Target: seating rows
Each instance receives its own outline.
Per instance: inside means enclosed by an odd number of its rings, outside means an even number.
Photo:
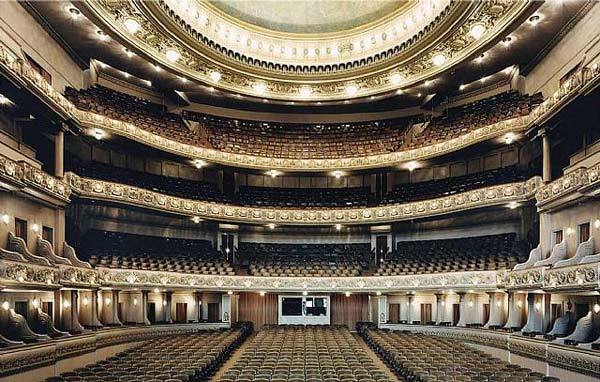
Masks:
[[[476,101],[462,106],[449,109],[442,117],[433,118],[423,132],[415,136],[406,144],[406,148],[415,148],[442,142],[458,137],[478,128],[505,120],[529,114],[533,107],[544,101],[541,92],[532,96],[520,94],[516,91],[510,91]]]
[[[208,140],[214,148],[221,151],[260,156],[303,159],[309,158],[318,159],[373,155],[397,151],[401,148],[409,119],[395,119],[352,123],[320,124],[300,124],[256,121],[232,119],[188,112],[184,112],[183,117],[201,123],[207,132]]]
[[[374,204],[375,200],[374,196],[371,192],[369,187],[327,188],[288,188],[266,187],[240,186],[238,200],[241,205],[253,206],[304,207],[362,207]]]
[[[397,275],[404,275],[466,271],[500,270],[511,269],[516,264],[523,261],[527,258],[527,253],[522,244],[517,242],[515,234],[497,234],[484,236],[437,240],[404,241],[398,243],[395,251],[380,261],[376,275],[380,276]]]
[[[213,275],[235,275],[234,268],[213,247],[211,242],[207,240],[177,239],[165,237],[159,237],[94,230],[90,230],[83,236],[80,252],[83,258],[87,258],[92,265],[101,267],[161,271],[169,271]]]
[[[560,382],[558,378],[545,376],[541,373],[533,371],[515,364],[510,364],[481,351],[455,340],[438,337],[399,331],[378,330],[367,324],[358,324],[357,328],[359,333],[368,344],[402,381],[413,382],[427,381],[432,382],[473,382],[496,381],[519,382]]]
[[[382,198],[382,203],[398,203],[429,199],[447,196],[468,191],[475,189],[525,180],[528,178],[526,172],[521,170],[516,165],[502,168],[455,177],[438,180],[427,181],[396,185],[391,192]]]
[[[249,260],[249,274],[256,276],[285,277],[341,277],[360,276],[366,267],[370,252],[370,244],[290,244],[268,243],[247,243],[241,242],[239,248],[239,256]]]
[[[143,188],[170,195],[186,198],[202,200],[218,201],[222,202],[227,201],[225,197],[216,185],[207,182],[191,180],[147,173],[114,166],[98,162],[86,162],[78,165],[74,172],[81,176],[126,184],[132,186]]]
[[[327,326],[313,327],[298,327],[294,326],[282,327],[266,327],[253,338],[233,366],[225,372],[219,382],[305,382],[376,381],[390,381],[386,372],[377,367],[370,357],[346,327]]]
[[[65,97],[71,101],[77,108],[133,124],[147,131],[163,136],[181,143],[199,146],[207,146],[208,142],[200,130],[195,132],[186,127],[180,115],[167,112],[164,106],[99,85],[96,85],[87,89],[77,90],[68,87],[65,91]]]
[[[182,143],[213,148],[221,151],[269,157],[304,159],[308,158],[319,159],[364,156],[394,152],[433,144],[457,137],[484,125],[528,114],[534,106],[542,102],[541,94],[530,96],[511,91],[490,97],[459,107],[449,109],[444,116],[433,118],[423,132],[407,137],[411,121],[420,120],[418,116],[396,119],[337,124],[300,124],[254,121],[225,118],[185,111],[181,116],[166,112],[164,106],[98,85],[85,90],[66,89],[66,96],[79,108],[135,124],[146,130]],[[199,122],[200,127],[194,131],[187,127],[183,120]]]
[[[252,324],[242,324],[239,328],[214,331],[204,331],[193,334],[177,335],[150,340],[136,347],[117,354],[104,360],[62,374],[58,377],[47,378],[45,382],[79,382],[84,381],[105,382],[114,381],[143,382],[192,382],[208,380],[215,372],[239,346],[252,331]]]

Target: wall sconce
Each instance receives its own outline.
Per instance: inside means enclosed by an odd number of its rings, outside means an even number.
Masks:
[[[86,306],[88,305],[89,301],[87,297],[84,297],[83,300],[83,305]]]
[[[441,301],[441,306],[444,307],[445,305],[445,301]]]
[[[596,219],[594,223],[594,227],[597,229],[600,229],[600,219]]]
[[[522,308],[522,302],[520,301],[517,302],[517,307],[520,308]]]
[[[39,225],[37,224],[33,224],[32,227],[32,231],[36,233],[40,232],[39,231]]]
[[[265,296],[265,292],[264,291],[260,291],[259,294],[262,298],[263,297]]]
[[[165,306],[167,305],[167,301],[165,300],[163,300],[163,304],[162,302],[163,306]]]
[[[307,291],[303,291],[302,294],[303,296],[307,296],[308,294],[308,292]]]
[[[346,292],[345,295],[346,297],[350,297],[350,292]]]
[[[8,214],[4,214],[2,217],[2,220],[4,224],[8,225],[10,221],[10,216]]]
[[[63,303],[63,307],[64,309],[68,309],[71,305],[69,301],[65,300]]]
[[[232,295],[233,293],[231,290],[227,292],[228,295]]]
[[[22,283],[23,281],[24,283],[24,277],[22,276],[18,276],[18,281]]]
[[[156,288],[152,291],[155,293],[159,293],[159,289],[157,288]]]
[[[596,314],[600,312],[600,306],[597,302],[595,305],[594,303],[593,310],[595,314],[596,312]]]
[[[377,291],[376,294],[377,296],[381,296],[382,293],[379,291]]]
[[[573,229],[570,227],[569,226],[566,230],[566,232],[567,236],[571,236],[573,232]]]
[[[8,301],[4,301],[2,304],[2,306],[3,310],[8,311],[10,307],[10,305]]]
[[[471,309],[474,305],[473,301],[469,301],[468,305]]]
[[[39,302],[38,300],[34,298],[32,301],[32,304],[33,308],[37,309],[39,306]]]
[[[105,303],[108,307],[111,303],[111,299],[110,298],[106,298],[105,301]]]
[[[496,305],[498,308],[501,307],[501,301],[498,301],[497,300]]]
[[[133,301],[133,305],[136,306],[137,306],[138,300],[137,302],[137,298],[134,298]]]
[[[540,310],[541,306],[542,305],[538,302],[539,303],[535,303],[535,310],[538,311]]]

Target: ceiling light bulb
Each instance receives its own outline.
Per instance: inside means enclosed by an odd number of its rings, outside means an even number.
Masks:
[[[307,291],[303,291],[302,294],[303,296],[307,296],[308,294],[308,292]]]
[[[156,72],[160,72],[161,71],[161,67],[157,65],[154,65],[154,68]]]
[[[336,224],[335,227],[336,230],[339,231],[342,229],[342,225],[340,224]]]
[[[156,288],[152,291],[154,291],[154,293],[159,293],[159,290],[160,289]]]
[[[255,92],[259,94],[263,94],[266,90],[266,85],[263,83],[259,82],[259,83],[254,84],[253,89],[254,87]]]
[[[32,231],[36,233],[39,231],[39,225],[37,224],[33,224],[32,227]]]
[[[418,163],[415,161],[411,161],[406,164],[406,168],[411,172],[418,168]]]
[[[594,227],[597,229],[600,229],[600,219],[596,219],[594,223]]]
[[[518,207],[518,203],[513,201],[508,204],[508,208],[512,209],[516,209]]]
[[[342,175],[343,175],[341,171],[337,170],[333,172],[333,174],[336,179],[340,179]]]
[[[203,167],[205,164],[205,162],[204,161],[200,159],[196,159],[195,161],[194,159],[194,163],[193,161],[195,167],[199,169]]]
[[[350,297],[351,293],[350,295],[350,292],[346,292],[345,295],[346,297]]]
[[[125,48],[125,51],[127,55],[129,58],[133,57],[134,54],[127,48]]]
[[[4,301],[2,304],[2,308],[6,311],[8,311],[10,307],[10,305],[8,301]]]
[[[310,87],[306,86],[300,89],[300,95],[302,98],[306,98],[310,96],[312,92],[312,90]]]
[[[168,61],[174,63],[179,60],[180,56],[180,52],[176,50],[171,48],[165,51],[165,55]]]
[[[2,217],[2,222],[3,220],[4,224],[9,224],[10,220],[10,216],[8,214],[4,214]]]
[[[485,25],[484,25],[480,23],[476,23],[471,26],[470,32],[469,32],[472,37],[476,40],[480,39],[483,35],[485,33],[486,29]]]
[[[260,291],[259,294],[262,298],[263,297],[265,296],[265,292],[264,291]]]
[[[390,76],[390,81],[391,79],[392,84],[397,85],[401,82],[402,78],[402,77],[399,73],[395,73]]]
[[[187,81],[187,78],[183,77],[180,77],[180,81],[184,83],[187,83],[188,79]]]
[[[511,36],[507,36],[502,40],[502,44],[505,46],[507,46],[511,44],[512,38]]]
[[[275,228],[275,224],[273,223],[269,223],[268,225],[269,229],[273,230]]]
[[[506,144],[511,144],[514,140],[515,138],[515,134],[511,132],[507,132],[509,133],[506,133],[504,139]]]
[[[276,170],[270,170],[267,174],[273,178],[274,178],[280,173]]]
[[[83,300],[83,305],[86,306],[88,305],[89,301],[88,297],[84,297]]]
[[[593,309],[595,313],[599,313],[600,311],[600,306],[597,302],[595,305],[594,303]]]
[[[63,307],[64,309],[68,309],[70,306],[70,302],[66,300],[63,303]]]
[[[39,306],[39,302],[38,300],[34,298],[32,301],[32,305],[36,310]]]
[[[125,78],[129,78],[130,76],[131,75],[127,72],[123,72],[123,74]]]
[[[76,20],[81,13],[77,8],[73,7],[72,7],[68,9],[68,10],[70,14],[72,19]]]
[[[540,16],[538,15],[534,15],[529,18],[529,22],[534,26],[538,24],[540,20]]]
[[[132,18],[127,18],[126,20],[125,18],[124,24],[125,28],[132,34],[134,34],[138,32],[140,28],[140,25],[138,21]]]
[[[97,30],[97,34],[99,39],[102,41],[106,41],[110,38],[109,37],[106,33],[101,30]]]
[[[356,86],[354,85],[348,85],[346,88],[346,93],[350,96],[354,96],[357,92],[358,90]]]
[[[432,61],[435,66],[442,66],[446,61],[446,57],[444,54],[438,53],[432,57]]]
[[[465,89],[466,87],[466,85],[465,84],[461,84],[459,87],[460,92],[461,91]]]
[[[134,298],[133,301],[133,305],[136,306],[137,306],[138,301],[137,298]]]
[[[221,78],[222,76],[220,72],[216,71],[212,71],[209,76],[213,82],[218,82]]]
[[[228,291],[227,293],[228,295],[232,295],[234,293],[232,291]]]
[[[383,294],[379,291],[377,291],[376,294],[377,296],[381,296]]]
[[[198,216],[194,216],[193,218],[192,216],[192,221],[197,224],[201,221],[201,218]]]

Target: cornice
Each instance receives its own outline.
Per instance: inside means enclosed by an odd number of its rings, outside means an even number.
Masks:
[[[434,216],[477,208],[501,205],[513,202],[524,202],[532,198],[540,181],[538,176],[527,181],[488,187],[430,200],[407,203],[384,205],[376,207],[325,209],[283,208],[250,207],[188,199],[171,196],[140,188],[117,183],[82,177],[70,172],[66,176],[73,191],[82,198],[108,201],[182,215],[195,216],[205,219],[253,224],[310,225],[354,224],[380,224]]]
[[[588,168],[581,168],[573,171],[547,184],[540,187],[536,194],[538,212],[543,212],[556,207],[564,207],[568,205],[573,201],[594,193],[600,186],[600,163]]]
[[[575,75],[528,115],[492,124],[476,129],[456,138],[443,142],[410,150],[360,157],[329,159],[306,159],[276,158],[237,154],[180,143],[152,133],[132,124],[116,120],[78,109],[60,93],[55,90],[36,72],[15,54],[5,47],[0,45],[0,69],[10,76],[19,80],[33,92],[43,98],[60,114],[82,126],[94,129],[100,129],[167,152],[190,158],[232,166],[266,170],[275,169],[295,171],[319,171],[352,170],[387,167],[414,160],[422,160],[456,151],[482,141],[494,138],[509,132],[521,132],[540,124],[567,104],[582,90],[600,81],[600,66],[590,63]]]
[[[285,71],[280,63],[269,63],[270,70],[263,71],[259,74],[250,73],[241,66],[223,66],[221,60],[211,60],[194,46],[184,46],[172,32],[167,33],[141,16],[134,3],[127,2],[118,4],[108,1],[89,1],[80,4],[91,18],[132,50],[157,64],[187,78],[196,80],[231,92],[282,100],[329,101],[368,96],[407,87],[432,78],[471,57],[498,38],[514,22],[520,19],[539,3],[526,1],[506,2],[497,1],[474,3],[475,8],[468,18],[450,30],[451,34],[412,55],[386,69],[373,72],[371,68],[362,74],[350,73],[349,77],[325,81],[311,81],[310,76],[312,69],[305,72],[301,69],[291,81],[276,78],[273,74]],[[487,26],[484,35],[478,41],[470,35],[470,26],[478,22]],[[136,34],[129,33],[122,24],[127,17],[137,19],[141,26]],[[176,63],[167,60],[165,54],[168,49],[176,49],[180,56]],[[438,54],[444,54],[445,61],[437,66],[433,64],[432,58]],[[400,56],[393,50],[380,56],[396,58]],[[213,70],[220,73],[220,80],[215,82],[211,77]],[[347,93],[348,86],[355,86],[356,92]],[[394,74],[400,74],[400,80],[392,81]],[[359,65],[372,63],[369,58]],[[265,91],[256,91],[258,84]],[[302,92],[308,87],[310,92]]]

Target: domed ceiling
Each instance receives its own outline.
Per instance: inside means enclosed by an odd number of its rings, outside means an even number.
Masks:
[[[230,0],[226,1],[210,1],[209,3],[225,15],[245,23],[273,31],[292,34],[326,34],[344,32],[376,22],[393,14],[398,13],[417,3],[416,1],[377,0],[350,0],[342,1],[320,0],[267,0],[261,1]]]
[[[476,57],[483,50],[500,39],[539,6],[537,2],[517,1],[491,1],[473,2],[446,0],[408,1],[376,1],[362,0],[340,1],[315,0],[251,1],[217,1],[175,0],[139,1],[87,0],[76,5],[103,30],[141,57],[184,78],[234,94],[283,101],[313,102],[345,100],[378,95],[397,94],[410,87],[427,81],[468,59]]]

